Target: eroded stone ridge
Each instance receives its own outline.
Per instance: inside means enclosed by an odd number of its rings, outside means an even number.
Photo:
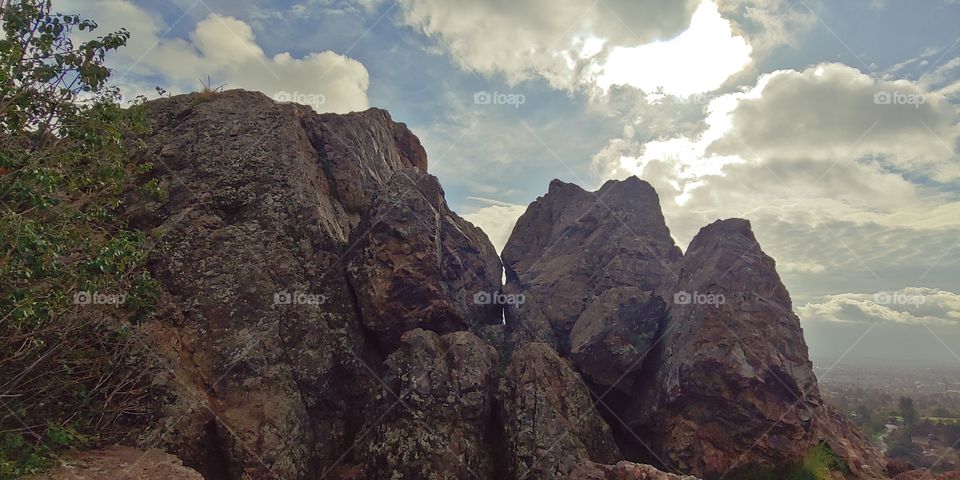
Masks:
[[[164,420],[138,435],[142,444],[173,452],[209,479],[531,478],[675,479],[668,471],[714,478],[727,468],[762,467],[795,460],[814,444],[824,442],[850,462],[854,474],[869,479],[881,462],[858,432],[820,399],[797,318],[772,260],[760,250],[746,220],[726,220],[706,227],[683,255],[671,237],[652,186],[634,177],[606,183],[595,193],[556,180],[520,219],[502,255],[508,283],[501,285],[501,262],[484,233],[449,210],[439,181],[427,173],[427,156],[414,134],[378,109],[342,115],[316,115],[308,107],[275,103],[259,93],[233,91],[166,98],[147,104],[154,131],[145,136],[137,159],[155,165],[143,180],[156,179],[170,195],[159,199],[131,189],[125,216],[154,239],[148,266],[162,288],[158,313],[138,327],[175,373]],[[675,295],[687,291],[723,295],[723,304],[676,303]],[[500,295],[523,295],[524,302],[505,306],[480,299]],[[622,460],[655,463],[658,469]]]

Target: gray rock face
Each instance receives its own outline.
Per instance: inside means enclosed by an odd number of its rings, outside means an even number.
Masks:
[[[514,311],[507,309],[508,323],[515,332],[538,331],[538,325],[529,325],[529,319],[543,318],[550,326],[562,353],[567,353],[571,346],[570,334],[581,315],[591,302],[611,288],[632,287],[642,291],[653,292],[672,271],[672,265],[680,259],[681,253],[674,243],[661,213],[658,196],[650,185],[633,176],[623,181],[609,181],[596,192],[587,192],[575,185],[554,180],[545,196],[537,199],[519,219],[502,255],[507,273],[507,288],[523,292],[529,300]],[[620,330],[634,328],[629,326],[619,326]]]
[[[234,90],[213,96],[191,95],[159,100],[147,104],[154,131],[145,137],[139,160],[156,165],[149,176],[160,181],[170,195],[162,200],[131,192],[127,214],[132,224],[147,231],[157,241],[148,263],[162,289],[161,312],[143,329],[168,360],[179,381],[168,419],[144,437],[146,443],[170,449],[210,477],[308,479],[340,463],[360,463],[353,445],[369,427],[385,359],[405,331],[419,325],[448,332],[500,318],[499,312],[471,303],[475,289],[498,290],[500,263],[483,233],[448,210],[435,178],[426,175],[426,155],[415,136],[379,109],[345,115],[317,115],[304,106],[277,104],[261,94]]]
[[[261,94],[233,90],[215,95],[186,95],[148,103],[153,128],[138,156],[170,195],[159,199],[131,190],[125,215],[154,241],[148,266],[162,288],[157,314],[138,328],[176,374],[164,420],[141,435],[144,445],[165,448],[211,479],[559,478],[677,478],[648,466],[619,461],[647,446],[664,469],[710,477],[739,463],[758,467],[793,460],[817,442],[826,442],[866,479],[879,461],[856,431],[820,399],[797,318],[771,259],[761,252],[745,220],[727,220],[704,228],[683,256],[669,234],[653,188],[636,178],[609,182],[593,193],[559,181],[521,217],[503,253],[508,282],[500,288],[501,263],[484,233],[449,210],[417,137],[382,110],[319,116],[306,107],[276,104]],[[723,303],[678,302],[674,295],[723,295]],[[524,297],[524,302],[502,306],[488,300],[497,293]],[[593,406],[610,393],[602,414]]]
[[[497,433],[493,419],[494,410],[495,372],[498,356],[496,351],[472,333],[463,331],[439,336],[431,331],[417,329],[403,333],[401,346],[385,360],[387,369],[376,415],[383,418],[369,434],[363,457],[367,478],[464,478],[498,479],[493,453],[499,446],[494,444]]]
[[[609,428],[593,407],[588,390],[576,372],[547,343],[531,342],[518,347],[514,352],[501,384],[499,394],[502,404],[502,416],[506,438],[508,468],[512,478],[562,479],[580,462],[590,460],[608,464],[621,458]]]
[[[478,325],[502,323],[502,308],[491,302],[476,302],[499,291],[502,268],[499,258],[484,233],[449,210],[444,200],[443,192],[436,178],[415,169],[399,170],[379,193],[369,214],[357,228],[362,234],[350,253],[347,270],[356,293],[364,326],[383,344],[394,348],[404,332],[421,326],[442,333],[465,330]]]

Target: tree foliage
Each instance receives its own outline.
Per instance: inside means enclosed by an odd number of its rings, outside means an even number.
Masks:
[[[129,35],[125,30],[75,44],[73,35],[98,28],[94,21],[54,12],[50,0],[0,0],[0,163],[0,478],[9,478],[41,468],[62,448],[113,439],[123,433],[120,425],[146,413],[144,406],[152,394],[149,360],[131,332],[130,320],[149,311],[154,284],[143,268],[145,257],[143,233],[128,230],[118,216],[123,192],[140,168],[129,161],[127,139],[144,130],[141,105],[120,106],[116,89],[106,86],[110,71],[103,65],[106,54],[125,45]],[[96,305],[99,298],[124,299],[122,303]]]

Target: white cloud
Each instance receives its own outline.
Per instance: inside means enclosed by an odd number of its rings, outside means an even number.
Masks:
[[[734,35],[730,22],[722,18],[716,5],[710,2],[703,2],[693,15],[689,28],[675,38],[631,47],[614,47],[603,62],[591,67],[597,85],[606,91],[613,85],[629,85],[648,93],[660,91],[666,94],[682,97],[717,89],[731,76],[745,68],[750,62],[751,47],[743,37]]]
[[[487,235],[498,252],[502,251],[512,232],[517,220],[528,208],[524,205],[516,205],[502,202],[471,197],[475,200],[482,200],[495,204],[480,208],[469,214],[462,215],[465,219],[482,229]]]
[[[788,0],[608,0],[601,2],[581,2],[577,0],[480,0],[469,2],[451,2],[444,0],[399,0],[402,7],[401,22],[436,40],[435,51],[446,53],[464,69],[492,76],[500,75],[510,84],[538,77],[546,79],[554,88],[604,93],[611,85],[629,85],[653,95],[659,86],[667,93],[682,95],[712,91],[752,66],[751,52],[764,57],[816,23],[815,11],[820,0],[809,0],[803,8],[796,8],[795,2]]]
[[[854,68],[839,64],[823,64],[800,71],[787,70],[774,72],[761,78],[751,97],[741,99],[730,114],[731,129],[708,147],[706,154],[735,155],[753,159],[759,158],[853,160],[873,155],[899,168],[927,174],[940,181],[949,181],[960,177],[952,146],[960,133],[956,121],[956,110],[940,94],[926,90],[917,83],[905,80],[876,80]]]
[[[889,322],[913,325],[925,324],[933,326],[947,326],[960,327],[960,294],[938,289],[915,287],[909,287],[894,291],[870,294],[860,293],[846,293],[827,296],[818,303],[809,303],[797,309],[799,316],[805,321],[814,321],[852,323]]]
[[[261,91],[272,96],[285,93],[311,99],[311,106],[320,111],[341,112],[368,109],[367,89],[370,80],[366,68],[358,61],[331,51],[313,53],[297,58],[286,52],[268,56],[258,44],[253,29],[242,20],[212,13],[196,24],[188,39],[165,36],[170,26],[127,0],[58,0],[55,5],[59,11],[79,13],[96,19],[101,26],[96,35],[126,27],[133,34],[129,44],[108,59],[108,64],[114,69],[116,82],[130,95],[153,92],[153,86],[158,85],[173,93],[199,90],[199,79],[209,77],[214,84],[226,84],[227,88],[242,88]]]

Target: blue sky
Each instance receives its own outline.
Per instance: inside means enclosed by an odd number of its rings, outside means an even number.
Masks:
[[[682,249],[700,227],[719,217],[749,217],[765,251],[778,260],[778,269],[793,296],[815,358],[887,358],[960,364],[960,131],[960,3],[956,0],[643,0],[525,0],[397,0],[59,0],[55,6],[99,20],[105,30],[125,26],[135,35],[128,50],[110,58],[118,82],[128,94],[151,93],[157,84],[174,93],[197,90],[199,77],[313,105],[316,110],[341,112],[378,106],[409,125],[428,149],[431,172],[439,177],[455,210],[483,228],[499,248],[505,240],[514,220],[554,177],[595,189],[606,180],[636,174],[657,187],[669,225]],[[497,93],[503,104],[476,104],[477,92]]]

